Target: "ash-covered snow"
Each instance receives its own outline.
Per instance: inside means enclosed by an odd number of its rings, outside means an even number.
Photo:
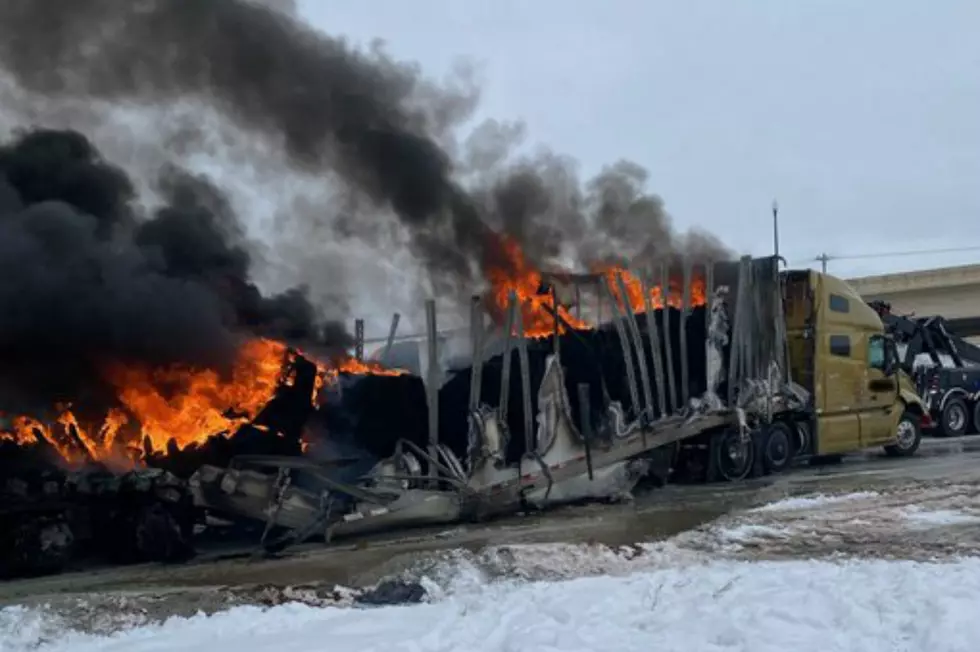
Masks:
[[[664,541],[614,548],[579,543],[494,546],[476,552],[453,550],[437,554],[406,571],[401,579],[418,581],[428,594],[422,604],[365,608],[352,607],[351,593],[335,589],[266,587],[256,592],[230,592],[226,606],[216,613],[161,619],[104,606],[104,620],[98,620],[99,607],[89,607],[89,626],[67,612],[41,607],[0,609],[0,652],[43,650],[58,652],[181,650],[256,652],[263,650],[449,651],[676,650],[853,650],[861,652],[980,650],[980,623],[973,615],[980,591],[980,487],[970,485],[901,488],[894,492],[794,497],[735,514]]]

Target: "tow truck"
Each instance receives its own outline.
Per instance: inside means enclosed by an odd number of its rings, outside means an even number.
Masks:
[[[902,369],[913,377],[931,420],[927,427],[928,431],[939,436],[950,437],[980,432],[980,349],[955,333],[949,321],[940,316],[895,315],[889,303],[879,300],[870,302],[871,307],[878,313],[887,330],[897,342]]]

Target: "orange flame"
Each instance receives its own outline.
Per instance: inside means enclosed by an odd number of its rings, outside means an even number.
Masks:
[[[321,367],[321,376],[329,383],[335,382],[340,374],[363,375],[396,376],[406,375],[406,371],[399,369],[390,369],[375,361],[361,361],[351,357],[336,361],[326,367]]]
[[[643,294],[643,283],[625,268],[613,266],[598,270],[601,273],[605,274],[613,295],[621,307],[625,306],[616,277],[621,275],[629,304],[635,313],[645,312],[646,304]],[[662,309],[665,304],[678,310],[682,307],[684,299],[683,293],[683,281],[673,278],[668,281],[666,300],[661,286],[653,286],[649,288],[652,309]],[[691,282],[689,308],[697,307],[706,305],[706,285],[704,279],[696,276]]]
[[[252,419],[271,398],[279,384],[286,362],[287,347],[283,343],[265,339],[255,339],[244,343],[229,379],[223,378],[214,370],[195,370],[180,366],[158,369],[136,365],[111,365],[106,369],[109,380],[116,387],[118,399],[139,425],[141,438],[152,451],[165,451],[169,440],[173,439],[178,449],[206,441],[211,435],[229,432]]]
[[[540,293],[542,274],[527,262],[521,249],[517,242],[508,236],[497,234],[495,252],[498,258],[488,266],[486,273],[491,285],[491,308],[498,319],[502,319],[508,309],[510,292],[514,292],[521,307],[521,314],[525,336],[531,338],[547,337],[555,332],[555,311],[574,329],[584,329],[589,327],[588,323],[575,317],[563,306],[556,307],[551,293]],[[559,333],[564,333],[567,329],[560,322],[558,328]]]
[[[398,376],[408,373],[404,370],[384,367],[381,363],[374,361],[360,361],[353,357],[348,357],[336,360],[328,365],[319,365],[314,387],[312,398],[314,404],[320,404],[320,393],[323,388],[334,385],[341,374],[360,375]],[[308,442],[302,442],[302,451],[306,451],[308,447]]]
[[[109,409],[98,428],[84,428],[69,405],[55,406],[59,417],[50,425],[26,416],[13,417],[9,431],[0,431],[0,441],[11,441],[19,445],[34,445],[41,440],[53,447],[67,463],[78,464],[87,460],[139,462],[143,452],[166,453],[170,444],[179,449],[204,442],[214,435],[231,433],[254,418],[273,396],[280,384],[292,384],[286,373],[295,356],[284,343],[266,339],[254,339],[244,343],[229,377],[222,377],[217,371],[175,366],[164,368],[114,363],[105,366],[106,378],[115,389],[121,408]],[[405,371],[388,369],[375,362],[366,363],[345,358],[326,365],[318,364],[317,391],[323,384],[323,378],[332,383],[340,373],[398,375]]]

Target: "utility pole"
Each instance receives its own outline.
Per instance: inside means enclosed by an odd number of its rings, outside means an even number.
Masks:
[[[779,253],[779,243],[778,220],[778,203],[774,198],[772,205],[773,227],[774,254],[778,259]]]
[[[822,269],[822,273],[827,274],[827,263],[831,258],[827,253],[823,253],[814,260],[821,262]]]

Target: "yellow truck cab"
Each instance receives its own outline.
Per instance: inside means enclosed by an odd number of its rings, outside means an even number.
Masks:
[[[812,417],[809,424],[810,450],[817,456],[833,456],[882,445],[890,455],[905,456],[914,454],[919,445],[923,420],[927,413],[912,381],[899,366],[895,344],[886,333],[878,314],[843,280],[811,270],[784,271],[785,309],[791,378],[810,392],[812,399]]]

